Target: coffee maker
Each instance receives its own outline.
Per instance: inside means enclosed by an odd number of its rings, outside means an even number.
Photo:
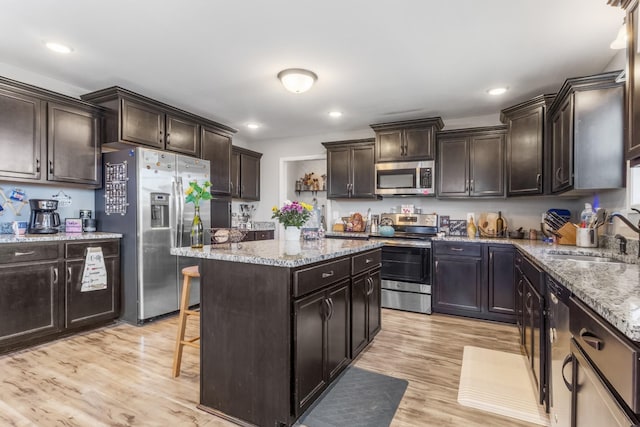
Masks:
[[[59,214],[55,211],[58,206],[58,200],[36,199],[31,199],[29,202],[31,210],[28,233],[33,234],[53,234],[58,232],[57,226],[60,226],[60,219]]]

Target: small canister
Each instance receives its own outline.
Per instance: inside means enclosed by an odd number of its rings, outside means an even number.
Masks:
[[[79,217],[81,219],[91,219],[92,217],[92,211],[90,210],[80,210]]]

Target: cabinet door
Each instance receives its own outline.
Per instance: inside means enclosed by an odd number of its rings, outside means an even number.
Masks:
[[[367,305],[368,315],[368,341],[373,340],[374,336],[380,331],[381,327],[381,275],[380,270],[369,272],[369,278],[371,286],[368,297]]]
[[[6,346],[27,341],[32,338],[40,337],[57,332],[61,329],[60,319],[59,281],[60,277],[59,265],[57,261],[50,262],[37,262],[26,265],[0,267],[0,322],[0,346]]]
[[[409,161],[414,160],[433,160],[435,157],[435,146],[433,126],[429,126],[428,128],[411,128],[404,131],[405,156],[402,158]]]
[[[65,262],[66,273],[65,300],[66,304],[65,317],[65,327],[70,328],[112,320],[118,317],[119,313],[120,264],[118,257],[105,257],[104,259],[107,275],[107,285],[106,289],[82,292],[82,280],[84,261],[80,260],[69,261]]]
[[[476,318],[481,311],[482,297],[482,259],[470,257],[436,257],[435,263],[434,286],[434,302],[433,307],[434,311],[451,314],[475,314]]]
[[[627,10],[627,30],[629,34],[627,44],[627,53],[628,69],[626,79],[626,93],[627,133],[626,137],[627,143],[627,159],[636,159],[640,157],[640,53],[638,43],[639,26],[640,22],[639,2],[635,1],[631,5]]]
[[[326,322],[326,370],[327,380],[330,381],[338,375],[350,362],[350,281],[348,279],[328,290],[326,296],[330,310]]]
[[[369,285],[367,274],[363,274],[353,278],[351,286],[351,316],[352,320],[351,325],[351,357],[355,358],[366,346],[368,342],[368,330],[367,319],[368,309],[367,305]]]
[[[488,270],[488,310],[490,313],[503,314],[510,320],[515,321],[514,274],[514,251],[513,247],[496,246],[488,246],[489,261]]]
[[[522,271],[516,266],[515,273],[515,299],[514,303],[516,319],[516,323],[519,329],[520,343],[524,347],[524,313],[523,306],[525,293],[524,286],[525,284]]]
[[[166,149],[171,151],[194,156],[199,156],[200,152],[199,136],[198,131],[198,124],[185,118],[166,114]]]
[[[121,118],[120,129],[121,127],[121,134],[120,139],[126,141],[141,144],[159,149],[165,149],[164,130],[164,113],[159,109],[149,104],[136,102],[126,99],[122,99]]]
[[[211,193],[228,195],[231,194],[231,153],[232,142],[230,137],[203,126],[201,129],[201,158],[210,161]]]
[[[534,349],[533,332],[533,288],[528,279],[523,275],[524,288],[523,303],[523,331],[524,329],[523,338],[523,347],[525,354],[529,360],[529,365],[532,366],[532,358]]]
[[[533,372],[538,388],[539,403],[543,404],[545,397],[545,370],[546,342],[544,328],[544,302],[542,297],[532,285],[530,289],[532,295],[531,300],[531,309],[532,323],[531,327],[532,337],[532,366]]]
[[[47,179],[51,181],[68,182],[99,186],[101,179],[101,147],[99,137],[99,118],[90,111],[59,104],[48,103],[48,125],[47,129],[48,151]]]
[[[467,139],[443,139],[438,141],[438,163],[437,172],[438,176],[437,183],[437,193],[438,197],[463,197],[469,195],[469,145]]]
[[[552,168],[552,192],[557,192],[570,188],[573,184],[572,153],[573,155],[573,95],[570,95],[554,115],[551,121],[552,132],[551,141],[552,148],[551,153],[552,158],[551,162]]]
[[[507,175],[507,192],[509,196],[532,194],[539,194],[543,192],[542,178],[544,108],[540,106],[532,110],[524,112],[508,121]]]
[[[248,155],[241,154],[240,163],[240,197],[244,200],[251,200],[260,201],[260,158]]]
[[[300,413],[300,409],[316,398],[322,390],[326,384],[324,372],[325,360],[324,344],[325,328],[325,317],[328,313],[328,305],[325,298],[325,291],[320,291],[294,302],[293,306],[294,316],[294,348],[295,368],[294,396],[296,407],[296,413]]]
[[[504,135],[493,135],[489,136],[482,136],[472,137],[470,143],[470,159],[469,188],[471,196],[500,196],[504,195],[504,163],[505,155],[504,151],[505,141]]]
[[[335,147],[327,150],[327,197],[331,199],[334,198],[348,198],[350,193],[351,177],[351,156],[350,147],[345,146],[343,147]]]
[[[239,152],[232,151],[231,160],[231,194],[232,198],[240,198],[240,192],[241,188],[240,183],[240,168],[241,156]]]
[[[357,145],[352,148],[351,175],[351,180],[352,184],[350,198],[376,198],[375,191],[375,174],[374,151],[374,144],[368,145]]]
[[[0,89],[0,177],[9,179],[14,178],[31,179],[36,180],[40,179],[41,157],[41,111],[42,105],[39,99],[25,95],[13,93],[9,91]]]
[[[398,129],[399,130],[392,130],[376,132],[376,161],[380,162],[393,161],[403,161],[406,159],[405,154],[405,150],[402,130]]]

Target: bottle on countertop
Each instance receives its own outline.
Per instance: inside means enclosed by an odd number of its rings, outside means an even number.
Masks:
[[[501,238],[504,234],[504,221],[501,215],[501,211],[499,211],[498,216],[496,220],[496,236]]]
[[[477,228],[474,223],[474,221],[472,217],[470,217],[469,220],[469,222],[467,226],[467,232],[468,238],[473,239],[476,237]]]
[[[581,215],[580,220],[581,218],[580,227],[583,228],[587,228],[591,226],[592,224],[592,219],[594,216],[594,212],[591,204],[589,203],[585,203],[585,207],[583,211],[582,210]]]

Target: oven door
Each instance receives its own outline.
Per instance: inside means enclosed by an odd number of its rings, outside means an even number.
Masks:
[[[430,256],[430,248],[409,247],[399,246],[383,246],[382,251],[382,259],[381,278],[390,280],[430,285],[431,283],[430,264],[429,260]]]

